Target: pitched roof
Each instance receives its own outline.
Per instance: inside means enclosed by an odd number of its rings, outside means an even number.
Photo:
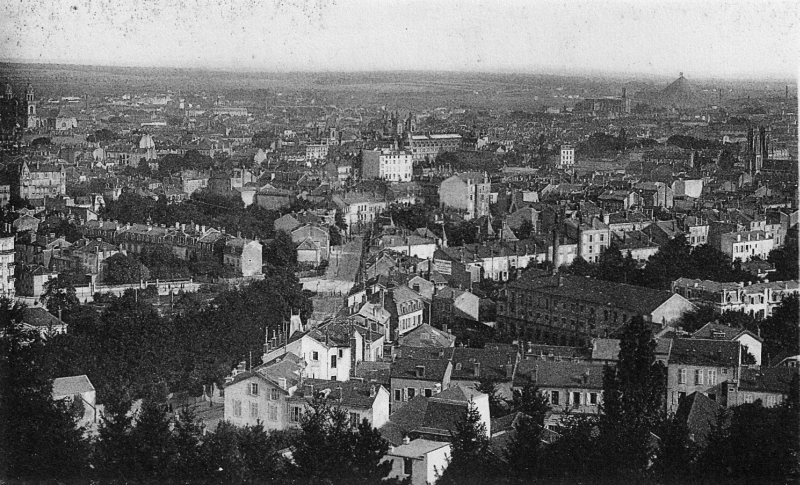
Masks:
[[[64,323],[55,316],[51,314],[45,309],[41,307],[26,307],[23,311],[23,318],[22,323],[35,327],[46,327],[64,325]]]
[[[390,375],[392,379],[408,379],[438,382],[442,382],[449,366],[451,365],[449,360],[441,359],[430,359],[398,358],[392,366]],[[418,367],[421,367],[422,374],[418,376]]]
[[[300,399],[310,399],[314,397],[308,394],[313,388],[313,393],[324,392],[327,399],[335,404],[347,407],[371,408],[376,398],[381,385],[376,383],[366,382],[357,380],[339,381],[334,381],[318,379],[309,379],[307,378],[302,380],[302,387],[299,386],[293,397]]]
[[[542,292],[571,299],[579,299],[601,305],[610,305],[644,315],[650,314],[673,296],[671,292],[583,277],[567,275],[540,277],[536,273],[524,272],[522,277],[507,286],[512,289],[535,289]]]
[[[740,344],[735,341],[706,339],[686,338],[674,339],[669,359],[669,364],[677,364],[707,366],[727,367],[738,366],[740,361]]]
[[[497,350],[460,347],[456,347],[453,352],[453,370],[451,376],[451,380],[474,380],[489,377],[501,380],[510,380],[512,375],[507,375],[506,368],[506,364],[511,364],[513,373],[513,368],[516,364],[518,355],[516,349]],[[479,363],[479,376],[475,376],[475,364]]]
[[[724,409],[720,404],[699,392],[695,392],[682,399],[676,412],[675,418],[685,423],[692,434],[692,438],[699,444],[705,444],[708,435],[713,427],[718,421],[718,415]]]
[[[513,383],[514,387],[521,387],[530,382],[542,387],[603,389],[603,365],[597,363],[539,360],[531,359],[520,361]]]
[[[439,348],[452,347],[455,342],[455,336],[433,327],[428,324],[423,324],[404,335],[399,340],[400,345],[414,347],[422,347]]]
[[[54,399],[80,394],[96,390],[86,375],[79,375],[77,376],[61,377],[53,380],[53,386],[52,395]]]
[[[693,338],[708,339],[714,339],[716,335],[720,335],[720,338],[726,340],[734,340],[742,334],[747,333],[761,342],[761,338],[751,332],[741,328],[735,328],[722,324],[711,322],[706,324],[690,336]]]
[[[788,394],[790,390],[790,385],[793,378],[800,370],[799,368],[785,367],[763,367],[759,369],[755,368],[744,368],[741,373],[739,385],[739,389],[744,391],[769,392]]]
[[[452,446],[446,442],[426,440],[427,439],[416,439],[406,444],[395,447],[389,452],[389,455],[410,458],[420,458],[435,450],[445,447]]]

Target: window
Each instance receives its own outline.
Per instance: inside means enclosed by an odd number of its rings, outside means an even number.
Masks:
[[[717,381],[717,374],[716,370],[708,370],[707,381],[708,385],[715,385]]]
[[[357,413],[351,413],[353,412],[349,413],[351,427],[352,426],[357,428],[360,422],[360,415]]]
[[[554,405],[559,405],[559,391],[552,391],[551,394],[551,404]]]
[[[241,417],[242,413],[242,410],[241,401],[237,400],[233,400],[233,413],[235,417]]]
[[[703,375],[703,371],[699,369],[695,370],[695,385],[702,385],[704,382]]]
[[[411,458],[404,458],[403,467],[403,473],[408,476],[412,475],[413,465],[413,459]]]
[[[400,389],[395,389],[394,394],[395,392],[395,401],[401,401],[402,399],[402,390]]]
[[[581,393],[579,392],[573,392],[572,395],[572,405],[575,406],[580,406],[581,404]]]
[[[302,412],[302,408],[298,406],[293,406],[291,407],[290,420],[292,422],[299,422]]]
[[[416,394],[416,389],[414,388],[407,388],[408,401],[414,398]]]
[[[337,357],[336,355],[332,355],[331,358],[331,368],[333,369],[337,368]]]
[[[339,349],[338,352],[338,356],[339,358],[343,358],[343,353],[344,353],[343,349]]]
[[[258,408],[258,403],[254,402],[250,402],[250,416],[252,419],[256,419],[259,417]]]
[[[313,351],[312,354],[312,360],[314,361],[318,361],[319,359],[319,353],[317,351]]]
[[[278,390],[274,388],[270,390],[270,399],[274,401],[280,400],[280,394]]]
[[[681,384],[686,384],[686,369],[679,369],[678,379],[678,383]]]
[[[258,391],[258,384],[256,383],[251,383],[250,386],[250,394],[254,396],[258,396],[259,392]]]
[[[593,405],[597,405],[598,401],[597,400],[598,394],[596,393],[589,393],[589,403]]]
[[[425,388],[424,391],[424,396],[427,397],[431,397],[432,395],[432,389],[428,388]]]
[[[268,419],[271,421],[277,421],[277,406],[275,405],[269,405],[268,408]]]

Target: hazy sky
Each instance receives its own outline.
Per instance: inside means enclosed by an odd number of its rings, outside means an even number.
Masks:
[[[118,65],[229,68],[260,70],[424,70],[550,72],[565,70],[652,74],[674,77],[681,70],[689,77],[795,77],[798,72],[798,2],[742,1],[733,2],[696,0],[607,2],[599,0],[509,1],[284,0],[3,0],[0,12],[0,58],[11,60]]]

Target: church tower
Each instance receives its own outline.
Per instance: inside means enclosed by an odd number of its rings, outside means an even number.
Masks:
[[[34,92],[32,87],[29,82],[26,87],[25,101],[26,117],[26,127],[30,129],[37,128],[38,122],[36,111],[36,104],[34,100]]]

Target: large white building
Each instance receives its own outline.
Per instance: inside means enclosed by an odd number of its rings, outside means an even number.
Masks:
[[[560,161],[559,168],[566,170],[573,169],[575,162],[575,149],[570,145],[562,145],[560,152]]]
[[[720,250],[734,260],[738,259],[743,262],[747,261],[756,256],[766,260],[774,247],[774,238],[763,231],[758,230],[756,231],[744,231],[725,234],[721,236]]]
[[[413,174],[413,158],[410,152],[386,149],[376,150],[366,150],[362,152],[362,175],[364,179],[379,179],[394,182],[410,182]]]
[[[439,153],[451,151],[456,151],[460,148],[462,141],[462,136],[457,134],[432,134],[428,135],[409,135],[407,141],[407,146],[411,153],[414,161],[434,160]]]
[[[11,298],[15,297],[15,239],[13,235],[6,237],[0,237],[0,295]]]

